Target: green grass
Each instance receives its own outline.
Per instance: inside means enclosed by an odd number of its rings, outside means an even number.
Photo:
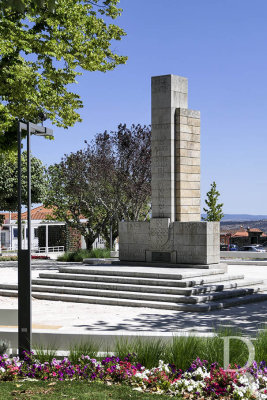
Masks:
[[[84,258],[109,258],[110,256],[110,250],[106,249],[95,249],[91,250],[81,249],[75,252],[67,252],[63,254],[64,255],[58,257],[57,261],[74,262],[79,262],[83,261]]]
[[[153,399],[170,400],[170,396],[166,395],[157,395],[145,393],[139,393],[124,385],[116,385],[108,386],[103,383],[89,383],[85,381],[61,382],[44,382],[36,381],[32,382],[26,381],[22,382],[18,381],[16,382],[0,382],[0,400],[30,400],[57,400],[61,399],[74,400],[145,400]],[[182,397],[174,397],[178,400],[182,399]]]

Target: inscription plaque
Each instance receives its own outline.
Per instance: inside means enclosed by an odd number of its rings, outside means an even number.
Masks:
[[[152,262],[165,262],[170,263],[171,261],[171,253],[169,252],[152,252]]]

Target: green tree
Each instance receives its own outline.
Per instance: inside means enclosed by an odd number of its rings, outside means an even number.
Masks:
[[[209,192],[207,192],[207,199],[205,199],[205,202],[208,208],[203,208],[203,209],[206,213],[206,218],[203,218],[203,220],[208,221],[220,221],[223,217],[224,215],[222,211],[223,203],[218,204],[218,199],[220,195],[219,191],[216,188],[216,184],[214,181],[211,185],[211,188]]]
[[[123,125],[119,125],[117,131],[98,134],[92,143],[87,144],[87,148],[64,157],[61,163],[49,167],[48,172],[49,187],[44,206],[54,207],[53,213],[56,219],[63,220],[72,227],[78,229],[85,238],[89,250],[98,235],[102,235],[109,247],[111,227],[112,225],[112,243],[118,235],[118,222],[122,220],[131,220],[136,221],[148,218],[150,205],[149,204],[151,191],[150,146],[151,131],[149,127],[137,125],[132,125],[130,129]]]
[[[8,5],[13,11],[17,12],[21,12],[25,11],[26,6],[30,7],[37,10],[41,8],[45,5],[51,9],[51,10],[55,9],[56,0],[32,0],[29,2],[26,0],[0,0],[0,7],[6,6]]]
[[[0,210],[11,211],[17,211],[17,187],[18,183],[17,176],[18,171],[17,168],[17,160],[9,154],[0,155]],[[32,180],[31,187],[32,203],[38,203],[42,202],[46,189],[45,168],[40,160],[32,156],[31,161],[31,171],[32,175],[31,180]],[[23,151],[22,156],[22,204],[27,205],[27,153]]]
[[[126,57],[116,54],[110,47],[113,40],[120,40],[125,33],[121,28],[107,21],[116,19],[122,11],[117,6],[119,0],[57,0],[53,8],[50,1],[24,0],[0,1],[0,151],[14,149],[16,141],[16,123],[18,119],[37,123],[41,121],[41,115],[45,114],[57,126],[67,128],[82,120],[77,110],[82,107],[82,102],[79,96],[69,90],[71,84],[76,83],[76,77],[81,74],[82,70],[107,72],[114,69],[118,65],[126,62]]]

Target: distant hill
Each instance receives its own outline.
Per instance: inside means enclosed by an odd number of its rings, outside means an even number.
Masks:
[[[223,221],[252,221],[267,220],[267,215],[259,215],[241,214],[225,214],[222,220]]]
[[[222,222],[230,221],[232,222],[236,221],[234,222],[255,221],[260,221],[264,220],[267,221],[267,215],[259,215],[241,214],[225,214],[223,218],[222,217]],[[202,214],[202,217],[205,217],[205,214]]]

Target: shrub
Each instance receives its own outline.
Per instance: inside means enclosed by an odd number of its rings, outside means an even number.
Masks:
[[[79,249],[78,251],[74,252],[67,252],[63,254],[64,255],[58,257],[57,261],[72,262],[82,262],[84,258],[109,258],[110,256],[110,250],[104,249],[92,249],[94,250]]]
[[[0,261],[17,261],[18,257],[17,259],[17,256],[0,256]]]

